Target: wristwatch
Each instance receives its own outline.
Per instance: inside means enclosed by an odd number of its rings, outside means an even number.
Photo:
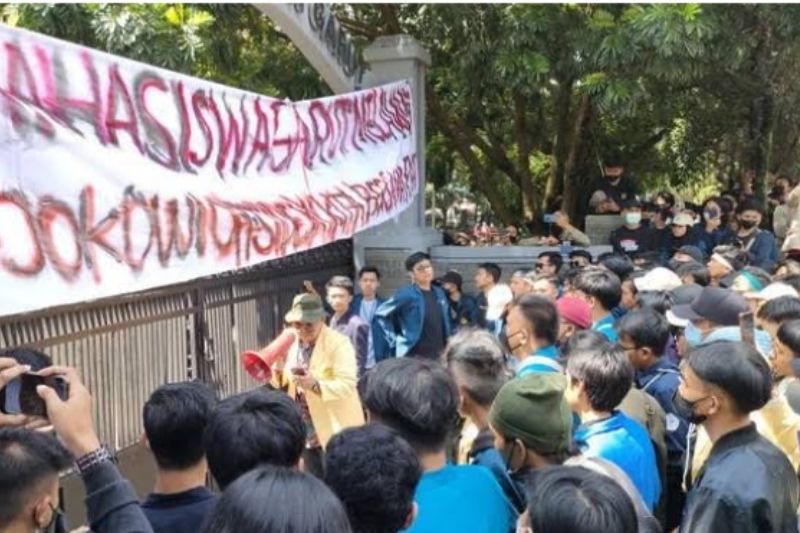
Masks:
[[[95,450],[81,457],[76,460],[76,465],[81,475],[84,475],[98,465],[107,462],[115,462],[114,456],[110,452],[106,446],[101,446]]]

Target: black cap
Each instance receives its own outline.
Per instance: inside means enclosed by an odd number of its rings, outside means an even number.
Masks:
[[[739,324],[739,314],[750,310],[748,303],[742,295],[733,291],[716,287],[704,287],[700,293],[690,304],[673,305],[671,312],[678,318],[688,320],[706,319],[720,326],[735,326]]]
[[[704,263],[704,256],[702,251],[696,246],[690,245],[686,245],[679,248],[677,252],[689,256],[698,263]]]
[[[439,283],[453,283],[457,286],[459,291],[462,289],[463,279],[461,275],[457,272],[453,271],[449,271],[439,278]]]
[[[699,295],[702,291],[702,287],[696,284],[684,284],[670,291],[673,299],[673,306],[680,305],[687,305],[692,303]]]
[[[641,208],[642,207],[642,203],[636,198],[631,198],[622,202],[621,209]]]

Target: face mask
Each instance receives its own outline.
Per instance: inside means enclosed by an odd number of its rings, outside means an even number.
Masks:
[[[719,218],[720,214],[718,209],[711,208],[703,212],[705,220],[709,220]]]
[[[703,335],[700,329],[693,323],[689,322],[684,331],[684,336],[689,347],[696,347],[701,344],[703,339]]]
[[[523,331],[519,330],[509,336],[505,333],[505,328],[503,328],[498,335],[498,339],[506,353],[511,354],[524,343],[520,343],[512,347],[510,341],[513,338],[523,333]]]
[[[641,223],[641,212],[633,212],[631,213],[625,213],[624,218],[625,224],[631,226],[635,226]]]
[[[668,264],[669,267],[672,271],[676,271],[683,263],[678,261],[674,259],[671,259]]]
[[[695,412],[695,406],[700,402],[710,397],[710,395],[691,402],[685,399],[679,394],[678,390],[676,390],[673,399],[673,406],[677,415],[681,418],[687,420],[689,423],[697,425],[702,424],[707,419],[707,415],[700,415]]]
[[[740,225],[742,228],[747,230],[752,229],[757,225],[757,222],[753,220],[746,220],[740,219]]]

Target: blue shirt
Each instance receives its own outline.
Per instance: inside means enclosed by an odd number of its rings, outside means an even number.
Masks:
[[[561,366],[558,362],[559,353],[555,345],[550,345],[541,348],[532,353],[530,356],[522,361],[516,371],[516,377],[524,377],[531,374],[538,373],[561,372]]]
[[[599,320],[592,325],[592,329],[600,332],[612,343],[616,343],[618,340],[618,334],[614,327],[615,319],[611,313]]]
[[[583,455],[590,457],[599,457],[614,463],[626,473],[638,490],[651,511],[655,508],[661,492],[660,477],[654,447],[646,430],[640,424],[619,411],[614,411],[611,417],[581,425],[575,433],[574,440]]]
[[[407,532],[418,533],[467,532],[472,533],[503,533],[514,530],[517,517],[499,485],[488,469],[481,466],[458,466],[448,465],[441,469],[424,473],[416,489],[415,500],[418,506],[418,516]]]
[[[205,487],[198,487],[176,494],[150,494],[141,506],[144,513],[151,525],[155,533],[197,533],[201,528],[207,516],[215,506],[217,498],[212,492]]]

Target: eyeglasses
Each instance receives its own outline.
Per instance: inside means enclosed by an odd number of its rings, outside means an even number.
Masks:
[[[539,262],[535,263],[534,267],[536,270],[540,270],[550,265],[543,263],[537,263]]]
[[[311,322],[293,322],[292,324],[291,322],[291,327],[298,330],[301,329],[308,330],[312,330],[314,327],[315,323]]]

